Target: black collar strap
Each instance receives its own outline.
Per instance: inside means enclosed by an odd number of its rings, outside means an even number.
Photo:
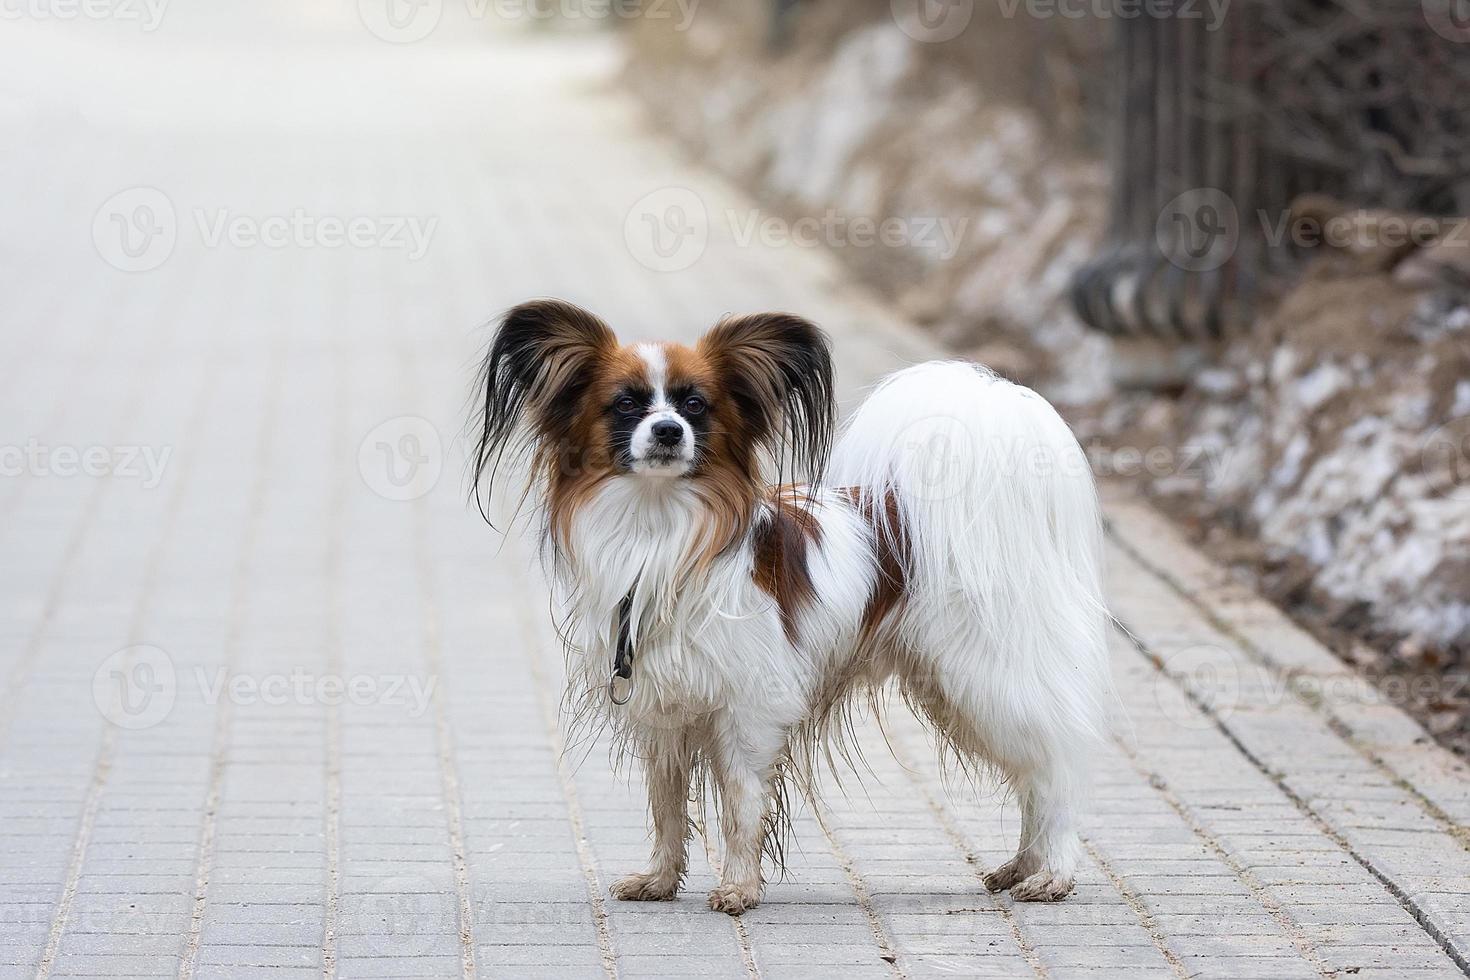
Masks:
[[[633,602],[633,593],[631,589],[619,604],[617,615],[617,637],[608,689],[610,699],[615,705],[622,706],[630,700],[634,689],[632,677],[633,649],[631,630],[631,618]]]

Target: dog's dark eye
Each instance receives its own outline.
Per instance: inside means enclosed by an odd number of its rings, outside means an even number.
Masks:
[[[702,414],[706,408],[706,404],[703,399],[697,396],[691,396],[685,400],[683,407],[684,411],[687,415],[696,416]]]
[[[625,395],[616,401],[614,407],[619,413],[630,414],[637,411],[639,407],[638,403],[633,397]]]

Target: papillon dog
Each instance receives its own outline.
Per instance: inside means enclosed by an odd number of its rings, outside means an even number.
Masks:
[[[1108,668],[1104,639],[1109,620],[1100,586],[1101,521],[1094,481],[1076,438],[1045,399],[970,362],[933,362],[901,370],[881,382],[840,431],[836,432],[833,366],[825,334],[799,315],[767,313],[724,318],[692,347],[671,343],[622,344],[598,316],[566,302],[539,299],[510,309],[493,336],[475,388],[473,482],[483,511],[498,470],[514,459],[540,519],[544,555],[569,655],[569,700],[593,711],[644,769],[653,826],[649,868],[616,881],[611,895],[624,900],[671,900],[686,874],[691,794],[716,806],[725,850],[708,906],[735,916],[758,904],[764,887],[762,857],[780,834],[792,787],[811,794],[816,762],[843,748],[855,708],[876,707],[891,683],[934,732],[948,760],[1003,778],[1020,802],[1020,843],[1016,855],[985,877],[985,886],[1027,901],[1057,901],[1071,891],[1081,851],[1077,820],[1086,794],[1090,749],[1104,732]]]

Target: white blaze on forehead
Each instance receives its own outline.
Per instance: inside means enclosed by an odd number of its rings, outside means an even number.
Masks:
[[[648,412],[635,429],[630,444],[634,472],[674,476],[686,473],[694,458],[694,433],[688,422],[667,401],[668,361],[665,348],[661,345],[645,343],[636,345],[635,352],[645,363],[649,382],[654,390],[653,401]],[[676,459],[671,462],[665,457],[648,463],[648,457],[656,442],[653,432],[654,425],[665,421],[675,421],[681,426],[682,434]]]
[[[659,409],[668,409],[665,392],[667,390],[668,362],[664,348],[659,344],[643,343],[636,346],[636,352],[646,365],[650,384],[654,391],[654,408]]]

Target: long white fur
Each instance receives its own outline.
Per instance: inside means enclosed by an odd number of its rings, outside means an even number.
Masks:
[[[613,894],[626,898],[670,898],[684,872],[684,813],[691,768],[703,761],[714,775],[726,845],[722,882],[710,897],[711,906],[735,914],[756,903],[761,893],[760,847],[777,768],[790,757],[792,736],[812,724],[835,680],[873,685],[894,674],[958,750],[1010,778],[1022,802],[1022,841],[1016,857],[986,881],[1023,899],[1057,899],[1070,890],[1080,852],[1076,823],[1085,797],[1088,749],[1103,731],[1107,668],[1104,640],[1107,617],[1100,586],[1100,522],[1094,485],[1077,441],[1045,400],[974,365],[935,361],[888,377],[849,420],[835,450],[824,487],[859,487],[862,501],[832,489],[815,491],[811,510],[822,532],[807,554],[817,600],[802,612],[795,644],[786,638],[776,603],[754,583],[752,541],[728,550],[701,572],[695,560],[708,546],[706,513],[695,482],[628,474],[608,481],[574,517],[568,554],[555,570],[571,647],[581,654],[570,679],[574,700],[591,700],[648,767],[656,839],[649,871],[617,882]],[[891,494],[898,504],[910,564],[903,600],[879,643],[859,651],[861,619],[877,580],[880,543],[859,508],[883,503]],[[623,708],[602,697],[616,636],[616,610],[631,592],[635,694]]]
[[[933,362],[889,376],[850,418],[835,450],[828,482],[858,487],[870,501],[894,494],[909,538],[910,568],[899,635],[946,699],[974,726],[980,755],[1010,779],[1020,795],[1023,813],[1022,846],[1015,861],[991,877],[999,888],[1022,880],[1013,895],[1024,898],[1056,898],[1070,889],[1079,853],[1077,822],[1087,789],[1088,750],[1103,734],[1109,678],[1105,639],[1108,617],[1101,586],[1101,525],[1095,485],[1084,454],[1065,423],[1042,397],[968,362]]]

